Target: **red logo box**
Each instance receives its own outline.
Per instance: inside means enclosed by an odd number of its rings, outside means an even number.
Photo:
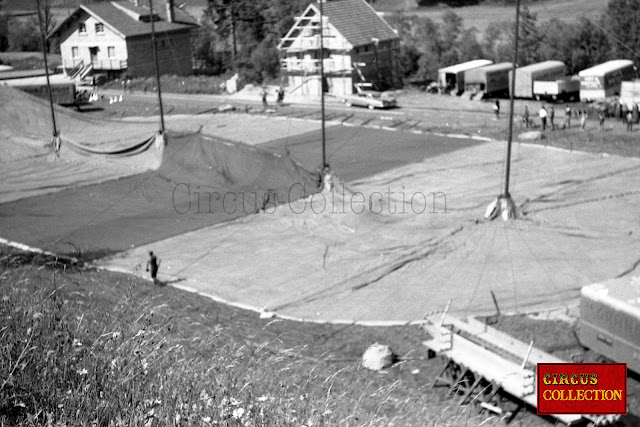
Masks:
[[[627,414],[627,363],[560,363],[556,364],[546,363],[538,363],[537,368],[537,413],[540,415],[567,414],[622,415]]]

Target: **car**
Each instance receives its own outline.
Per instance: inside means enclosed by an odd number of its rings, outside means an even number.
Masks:
[[[372,110],[376,108],[384,109],[385,108],[392,108],[397,106],[397,104],[394,93],[389,91],[385,92],[369,91],[362,91],[360,92],[349,96],[345,96],[341,99],[343,103],[348,106],[357,106],[366,107]]]

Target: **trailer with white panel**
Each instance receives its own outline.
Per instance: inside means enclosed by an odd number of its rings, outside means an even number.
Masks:
[[[492,61],[483,59],[478,59],[442,68],[438,70],[438,83],[444,92],[457,95],[463,91],[465,86],[465,72],[477,68],[492,64]]]
[[[557,101],[574,101],[579,99],[580,85],[580,80],[578,76],[568,76],[561,79],[551,80],[534,80],[533,93],[536,100]]]
[[[633,105],[640,105],[640,79],[635,79],[631,81],[623,81],[621,85],[620,98],[620,103],[627,105],[628,108],[633,108]]]
[[[516,72],[514,92],[514,97],[518,98],[533,99],[534,95],[533,90],[534,81],[539,80],[554,80],[564,78],[565,74],[565,64],[560,61],[547,61],[518,68]],[[509,72],[509,82],[510,88],[513,77],[513,72]]]
[[[581,344],[611,361],[627,363],[628,369],[640,374],[640,276],[629,276],[586,286],[581,289],[580,312],[580,320],[578,335]]]
[[[504,96],[508,95],[509,89],[509,72],[512,68],[512,63],[508,62],[493,64],[469,70],[465,72],[464,76],[465,92],[471,93],[473,97],[479,94],[483,96]]]
[[[580,80],[580,101],[592,101],[601,100],[611,96],[615,96],[620,95],[622,81],[630,80],[636,77],[633,61],[629,60],[612,60],[578,72]]]

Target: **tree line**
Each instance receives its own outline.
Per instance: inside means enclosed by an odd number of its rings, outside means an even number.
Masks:
[[[597,19],[581,17],[571,23],[555,18],[539,23],[538,17],[525,6],[520,9],[519,50],[517,64],[521,66],[548,60],[558,60],[566,63],[568,74],[575,74],[584,69],[611,59],[630,59],[640,66],[640,0],[610,0],[603,14]],[[453,9],[449,9],[438,22],[428,18],[402,15],[397,15],[386,19],[398,30],[403,40],[400,58],[405,79],[432,80],[437,77],[437,70],[445,66],[476,59],[488,59],[496,62],[512,62],[515,32],[515,22],[494,22],[481,34],[474,28],[466,28],[461,17]]]

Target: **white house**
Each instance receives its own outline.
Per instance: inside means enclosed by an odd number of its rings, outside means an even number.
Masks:
[[[394,62],[400,46],[400,38],[392,27],[364,0],[318,0],[322,2],[324,20],[323,43],[324,91],[338,96],[353,94],[356,84],[366,83],[371,84],[374,89],[383,90],[397,86],[400,76],[394,76]],[[281,40],[278,47],[284,53],[283,70],[287,77],[290,92],[308,96],[321,96],[320,69],[320,3],[313,3],[308,6],[289,31]]]
[[[173,0],[161,1],[155,0],[152,17],[147,2],[137,1],[110,1],[80,5],[75,11],[53,29],[48,38],[58,38],[61,52],[63,67],[68,74],[82,78],[96,72],[106,72],[116,76],[125,73],[132,76],[152,76],[155,72],[152,43],[151,22],[153,18],[156,35],[156,43],[159,66],[161,74],[189,75],[192,71],[191,31],[198,25],[194,19],[174,8]]]

